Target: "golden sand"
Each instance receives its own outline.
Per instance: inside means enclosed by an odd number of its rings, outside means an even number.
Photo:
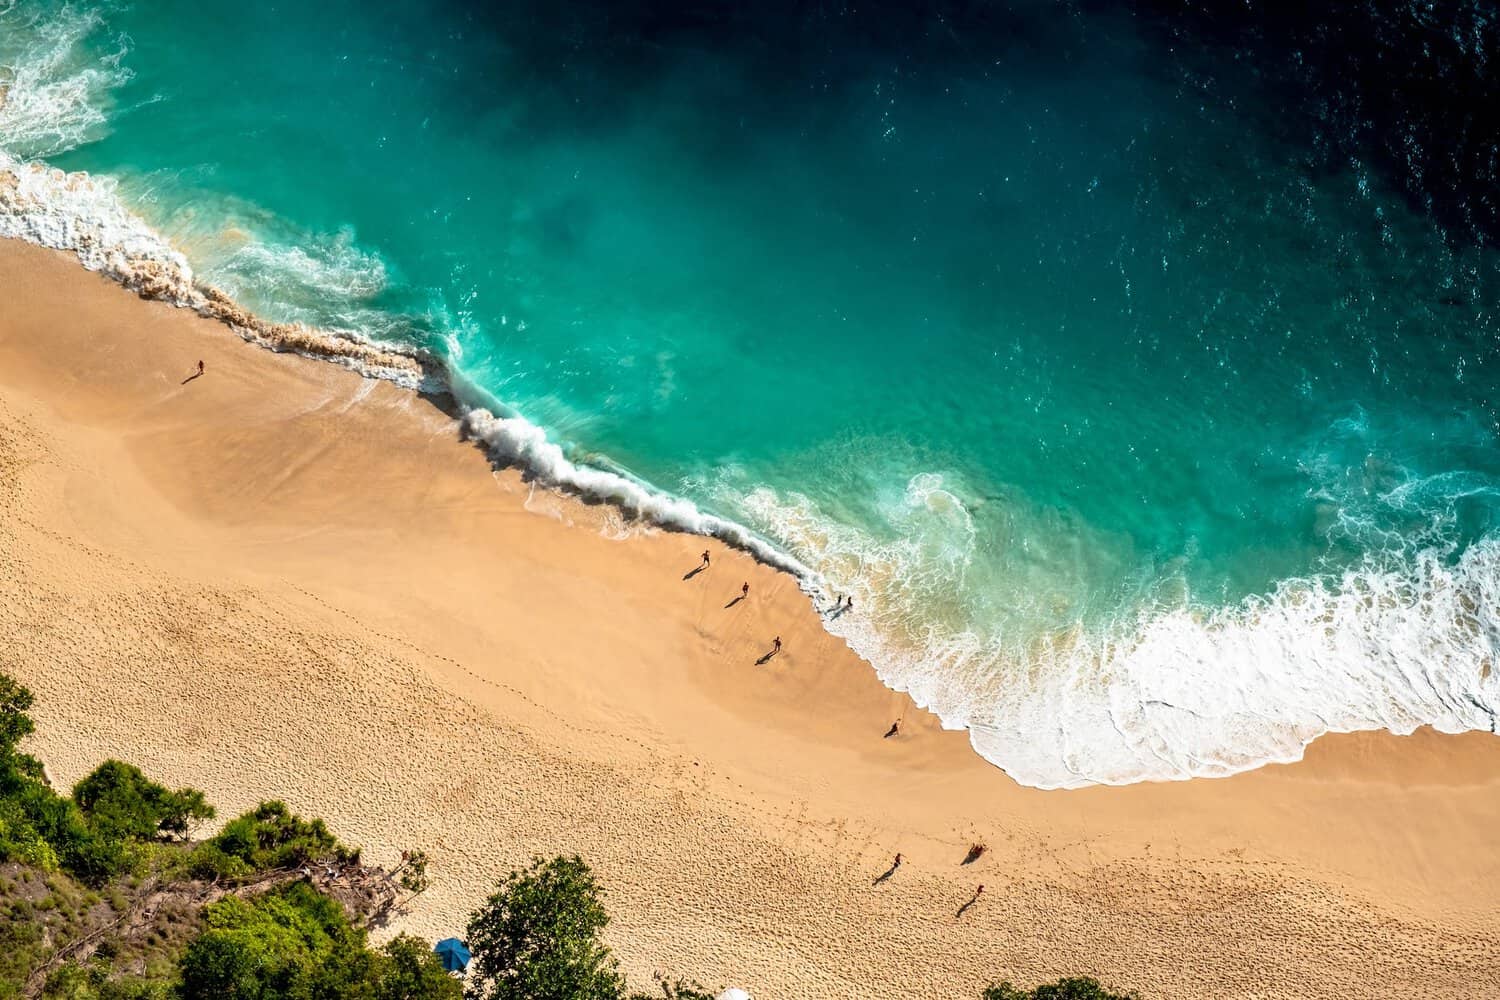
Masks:
[[[755,997],[975,997],[988,982],[1089,974],[1157,998],[1500,996],[1500,741],[1489,735],[1339,736],[1318,741],[1303,762],[1219,780],[1045,793],[1015,785],[829,637],[795,582],[711,541],[628,526],[611,510],[534,490],[459,440],[454,422],[424,398],[326,364],[251,347],[211,320],[138,298],[53,252],[0,241],[0,665],[37,691],[35,750],[69,783],[111,754],[137,762],[160,781],[203,787],[225,815],[278,796],[388,863],[405,847],[430,850],[434,883],[398,928],[435,937],[455,933],[498,876],[534,853],[580,852],[600,873],[614,920],[607,935],[638,986],[656,969],[749,989]],[[899,850],[906,862],[888,882],[872,884]],[[786,642],[781,656],[755,666],[776,634]],[[976,864],[960,864],[973,841],[990,847]],[[706,545],[713,567],[684,581]],[[751,599],[725,607],[748,580]],[[980,882],[984,898],[957,918]]]

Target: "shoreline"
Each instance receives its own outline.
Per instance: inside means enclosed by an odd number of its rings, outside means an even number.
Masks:
[[[133,758],[157,779],[204,788],[227,816],[263,797],[282,797],[384,860],[409,846],[432,850],[434,887],[400,928],[445,937],[501,873],[535,851],[581,851],[611,890],[611,941],[638,983],[655,967],[769,996],[974,995],[1000,977],[1029,982],[1084,972],[1151,996],[1383,996],[1397,984],[1455,997],[1500,975],[1485,958],[1500,923],[1486,903],[1500,871],[1490,834],[1500,817],[1500,742],[1488,733],[1323,736],[1300,761],[1219,779],[1045,792],[1016,785],[830,635],[790,577],[704,538],[627,526],[608,508],[531,488],[515,470],[497,472],[430,401],[328,364],[257,349],[188,311],[136,298],[60,254],[5,240],[0,244],[0,441],[5,476],[3,666],[38,692],[39,752],[67,784],[109,754]],[[898,850],[908,858],[899,878],[876,892],[868,885]],[[956,921],[952,913],[981,881],[992,904]],[[684,581],[705,543],[715,552],[712,571]],[[787,640],[782,657],[753,665],[775,634]],[[976,840],[991,850],[972,867],[957,863]],[[724,608],[743,578],[753,600]],[[208,375],[181,385],[200,356]],[[900,737],[879,735],[900,716]]]
[[[655,527],[716,540],[792,577],[821,611],[832,591],[822,574],[745,524],[700,509],[695,503],[622,470],[576,463],[538,426],[428,351],[379,342],[349,331],[318,329],[266,320],[195,276],[188,259],[115,195],[113,179],[60,171],[41,162],[23,162],[0,150],[0,235],[76,255],[79,264],[140,295],[218,323],[250,345],[334,365],[405,389],[453,419],[458,435],[482,451],[495,469],[514,468],[523,478],[587,505],[603,503]],[[1350,708],[1362,687],[1352,683],[1344,693],[1347,700],[1281,723],[1280,742],[1245,754],[1242,743],[1209,746],[1207,756],[1168,747],[1165,755],[1151,745],[1160,735],[1150,730],[1132,733],[1116,750],[1134,758],[1136,769],[1119,772],[1077,768],[1072,761],[1028,758],[1024,743],[998,736],[1005,731],[944,698],[941,678],[900,676],[910,657],[874,629],[836,629],[823,625],[891,689],[907,695],[953,730],[968,732],[971,751],[1035,788],[1049,790],[1223,777],[1301,760],[1312,742],[1325,735],[1379,730],[1402,736],[1425,726],[1447,733],[1481,731],[1483,705],[1460,721],[1451,706],[1471,704],[1460,698],[1428,704],[1425,711],[1391,717],[1391,705],[1365,705],[1364,715]],[[1035,692],[1035,700],[1050,699],[1053,718],[1068,695],[1061,688]],[[1118,724],[1113,712],[1098,713],[1087,731],[1108,733],[1106,722]],[[1210,691],[1198,708],[1210,710],[1219,691]],[[1170,706],[1182,716],[1199,718],[1191,706]],[[1357,680],[1379,687],[1383,676],[1375,673]],[[1164,769],[1152,770],[1156,760],[1167,761]]]
[[[536,425],[479,386],[467,383],[445,360],[425,350],[380,342],[351,331],[319,329],[264,319],[220,289],[197,279],[187,258],[115,195],[113,179],[62,171],[41,161],[21,161],[0,150],[0,236],[74,255],[84,269],[102,275],[146,299],[185,309],[220,324],[248,343],[270,350],[342,366],[363,376],[395,384],[422,397],[454,419],[462,435],[483,449],[495,464],[513,464],[551,489],[591,502],[605,502],[661,527],[716,539],[796,578],[810,591],[823,586],[818,573],[741,523],[699,509],[694,503],[624,471],[577,464]],[[80,209],[84,202],[94,204],[95,212]]]

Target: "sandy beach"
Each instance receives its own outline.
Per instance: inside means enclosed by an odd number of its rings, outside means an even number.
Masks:
[[[68,784],[109,755],[133,760],[162,782],[201,786],[226,816],[271,796],[317,816],[380,862],[413,847],[431,852],[433,884],[398,928],[434,937],[455,933],[498,876],[535,853],[578,852],[599,871],[614,920],[607,935],[637,986],[658,970],[747,989],[756,997],[976,997],[989,982],[1088,974],[1154,998],[1474,996],[1499,995],[1500,743],[1492,734],[1325,737],[1299,762],[1217,780],[1048,793],[1017,786],[826,634],[795,581],[716,543],[625,524],[616,512],[531,488],[516,470],[496,471],[434,402],[334,366],[249,346],[219,324],[130,294],[58,253],[0,241],[0,666],[37,692],[35,752]],[[892,879],[872,885],[898,851],[906,861]],[[990,848],[976,864],[960,864],[974,841]],[[707,546],[713,565],[687,578]],[[757,666],[779,634],[783,652]],[[981,882],[984,898],[957,918]]]

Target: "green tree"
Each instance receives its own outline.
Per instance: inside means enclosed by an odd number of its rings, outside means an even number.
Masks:
[[[374,956],[365,948],[364,932],[350,924],[341,906],[305,882],[294,882],[259,897],[252,904],[232,895],[204,909],[207,929],[189,945],[180,963],[183,1000],[254,1000],[363,997],[370,993],[362,987],[373,979]]]
[[[1070,977],[1061,979],[1054,983],[1040,985],[1031,990],[1020,989],[1007,982],[989,988],[983,995],[982,1000],[1140,1000],[1136,993],[1116,993],[1105,990],[1097,980],[1087,977]]]
[[[378,971],[373,991],[373,1000],[460,1000],[463,993],[459,983],[448,974],[429,945],[425,941],[403,934],[387,943],[381,950],[382,959],[378,964]]]
[[[106,761],[74,787],[72,797],[98,833],[110,838],[149,840],[164,836],[181,836],[187,833],[192,823],[213,817],[215,811],[205,800],[203,793],[195,789],[185,788],[174,792],[149,779],[135,766],[111,759]]]
[[[34,732],[34,722],[27,713],[34,703],[34,697],[29,690],[6,674],[0,673],[0,753],[14,750],[22,739]]]
[[[398,937],[378,952],[367,949],[365,932],[351,923],[340,905],[305,882],[294,882],[248,902],[232,895],[205,909],[206,930],[189,945],[179,964],[181,977],[180,1000],[460,1000],[461,991],[426,943],[410,937]]]
[[[341,864],[358,862],[359,852],[344,846],[330,833],[321,819],[306,821],[292,813],[281,801],[269,801],[230,821],[218,835],[195,849],[191,869],[196,876],[207,878],[236,878],[280,868],[291,868],[317,861],[330,860]]]
[[[34,723],[28,713],[34,701],[31,691],[4,673],[0,673],[0,794],[7,794],[23,781],[40,779],[42,773],[40,762],[33,757],[19,752],[18,748],[20,741],[34,732]]]
[[[427,872],[429,858],[426,852],[421,850],[403,851],[401,863],[392,874],[399,876],[399,885],[410,892],[415,896],[425,891],[431,885]]]
[[[599,937],[608,920],[593,873],[579,857],[544,860],[537,856],[526,871],[512,871],[469,921],[466,940],[473,956],[465,991],[468,1000],[617,1000],[625,988],[617,964]]]
[[[70,799],[59,796],[50,788],[35,780],[24,780],[10,792],[9,799],[20,811],[42,840],[51,846],[63,869],[91,886],[99,886],[124,869],[129,864],[125,845],[119,840],[101,836],[91,828],[81,810]]]

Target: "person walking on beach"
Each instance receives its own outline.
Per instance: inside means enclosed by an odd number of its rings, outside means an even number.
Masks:
[[[773,653],[778,654],[782,648],[782,641],[780,637],[776,636],[773,641]]]
[[[902,854],[898,852],[895,856],[892,867],[893,870],[898,869],[902,863]]]
[[[701,568],[707,568],[710,564],[710,552],[706,549],[702,554]]]
[[[203,360],[199,360],[197,363],[197,374],[200,376],[204,374],[205,370],[205,364]]]
[[[889,730],[885,733],[884,738],[890,738],[899,734],[899,719],[894,721]]]
[[[742,599],[748,598],[748,594],[750,590],[750,586],[748,582],[744,582],[742,586],[742,591],[741,593]]]

